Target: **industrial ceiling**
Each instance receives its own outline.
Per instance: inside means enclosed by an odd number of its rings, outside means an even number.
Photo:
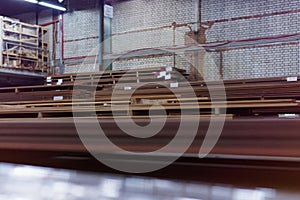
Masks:
[[[11,17],[24,13],[40,11],[43,10],[48,9],[50,8],[45,8],[45,7],[30,3],[23,0],[0,0],[0,15],[5,16]],[[57,0],[47,0],[50,2],[57,2]]]

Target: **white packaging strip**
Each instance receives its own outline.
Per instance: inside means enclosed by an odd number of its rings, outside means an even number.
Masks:
[[[167,72],[171,72],[172,71],[172,67],[171,66],[167,66],[166,69]]]
[[[299,79],[296,77],[288,77],[286,78],[287,82],[295,82]]]
[[[161,77],[159,78],[164,77],[166,76],[166,71],[161,71],[159,76]]]
[[[54,96],[53,99],[55,101],[59,101],[64,99],[63,96]]]
[[[46,81],[47,83],[52,82],[52,77],[47,77]]]
[[[170,83],[170,88],[178,88],[179,87],[179,83],[177,82],[173,83]]]
[[[61,85],[63,83],[63,79],[58,79],[57,85]]]
[[[297,114],[279,114],[278,117],[281,118],[297,118],[300,116]]]
[[[132,87],[128,86],[126,86],[125,85],[124,90],[132,90]]]
[[[165,79],[166,80],[170,80],[171,78],[171,73],[167,73],[169,74],[166,74]]]

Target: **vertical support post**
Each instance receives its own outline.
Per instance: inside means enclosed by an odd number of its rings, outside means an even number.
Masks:
[[[194,54],[194,67],[193,71],[190,71],[194,73],[192,75],[193,79],[194,80],[198,80],[199,78],[199,62],[201,62],[201,60],[199,58],[199,51],[195,51]],[[196,31],[194,35],[194,39],[196,44],[199,44],[199,39],[198,41],[199,35],[199,31]],[[201,49],[200,51],[202,51]]]
[[[62,49],[61,54],[62,60],[64,63],[64,49],[65,43],[64,39],[65,41],[64,36],[65,38],[64,31],[65,33],[64,24],[64,13],[61,14],[62,18],[62,27],[61,25],[62,32],[61,43],[62,41],[61,46]]]
[[[107,16],[107,14],[105,14],[104,19],[104,53],[107,54],[111,54],[112,52],[112,16]],[[112,70],[112,61],[110,60],[104,60],[103,63],[105,69],[103,70]],[[105,10],[110,8],[110,6],[106,5],[104,5],[104,8]],[[104,11],[107,12],[109,11]]]
[[[2,35],[3,33],[2,29],[3,27],[3,23],[2,25],[3,21],[3,17],[0,16],[0,35],[1,33],[0,38],[0,65],[3,65],[4,64],[3,53],[3,44],[4,46],[3,41]]]
[[[56,56],[56,39],[55,41],[56,30],[57,24],[55,23],[53,24],[52,25],[52,50],[51,55],[48,55],[51,57],[50,62],[50,73],[54,74],[55,72],[55,68],[56,62],[55,64]],[[52,21],[57,20],[56,16],[56,11],[52,10]]]
[[[99,69],[100,71],[104,70],[103,62],[103,58],[104,44],[103,46],[104,38],[104,0],[100,0],[99,5],[99,44],[98,57]]]
[[[40,24],[39,23],[39,9],[38,5],[36,5],[36,9],[35,16],[36,20],[35,18],[36,23],[35,21],[36,25]]]
[[[220,54],[220,61],[219,65],[220,63],[219,70],[221,80],[223,80],[223,52],[221,49]]]
[[[298,54],[299,52],[298,61],[298,69],[299,67],[298,76],[300,73],[300,39],[298,44],[299,46],[298,47],[299,51]]]
[[[64,27],[63,21],[63,17],[62,15],[64,14],[59,14],[59,36],[60,46],[59,50],[60,54],[59,59],[59,73],[62,74],[64,73],[64,69],[63,56],[63,41],[64,43],[63,38],[63,31],[64,33],[63,29]]]
[[[175,47],[176,43],[176,22],[175,22],[171,25],[173,25],[173,47]],[[176,54],[174,51],[173,58],[173,68],[177,67],[176,66]]]
[[[8,46],[8,42],[5,42],[5,48],[6,54],[7,64],[9,65],[10,62],[9,61]]]
[[[199,80],[199,73],[202,78],[202,67],[200,73],[199,72],[200,65],[202,66],[201,62],[203,62],[203,57],[199,55],[199,52],[202,56],[202,52],[196,51],[195,50],[194,57],[194,67],[193,74],[191,75],[194,79],[195,80]],[[198,0],[198,4],[197,9],[198,9],[197,16],[197,28],[195,33],[194,38],[196,44],[199,45],[201,42],[199,38],[201,37],[201,32],[200,32],[202,17],[202,0]],[[203,51],[202,49],[199,51]]]

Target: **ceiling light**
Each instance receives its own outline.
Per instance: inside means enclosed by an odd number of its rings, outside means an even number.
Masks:
[[[66,11],[66,8],[62,6],[56,5],[49,2],[49,3],[47,2],[35,0],[23,0],[31,3],[39,4],[39,5],[55,9],[62,11]]]
[[[61,6],[55,5],[50,3],[44,2],[38,2],[38,4],[44,6],[59,10],[64,11],[66,11],[66,8]]]
[[[36,0],[24,0],[31,3],[36,3],[37,5],[38,1]]]

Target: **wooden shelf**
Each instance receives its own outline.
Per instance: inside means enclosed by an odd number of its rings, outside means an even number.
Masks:
[[[14,30],[7,29],[3,29],[4,32],[9,32],[18,34],[30,36],[30,37],[34,37],[38,38],[38,35],[35,35],[27,33],[21,32]]]
[[[3,40],[10,41],[17,43],[22,43],[34,46],[37,46],[37,43],[33,43],[20,40],[11,39],[9,38],[3,37]]]
[[[0,65],[12,67],[24,68],[25,69],[29,68],[34,70],[47,72],[49,69],[48,46],[45,35],[47,33],[47,29],[43,27],[37,25],[33,25],[25,23],[12,19],[0,16],[0,53]]]
[[[16,54],[3,52],[3,55],[7,55],[15,57],[19,57],[31,59],[36,60],[38,59],[38,57],[28,56],[20,54]]]

